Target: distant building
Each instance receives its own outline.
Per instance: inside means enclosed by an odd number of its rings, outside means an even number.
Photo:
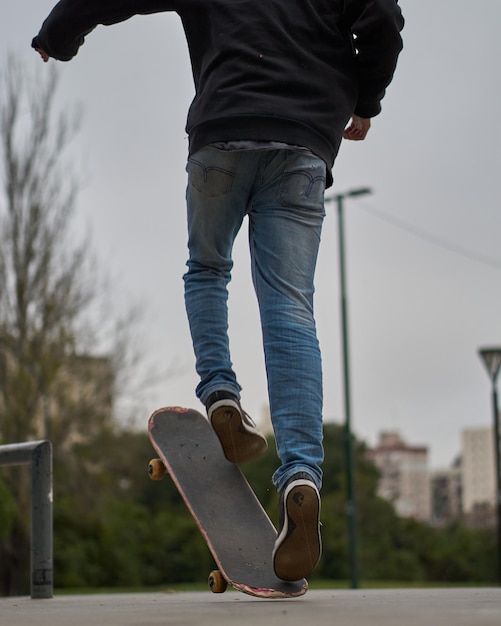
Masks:
[[[431,509],[430,524],[437,526],[445,526],[461,518],[462,514],[462,458],[458,457],[454,462],[450,468],[434,471],[431,475],[430,483],[431,497]]]
[[[463,492],[462,496],[464,519],[467,524],[474,527],[487,527],[495,525],[495,501],[496,495],[495,472],[494,435],[492,427],[479,427],[462,430],[462,449],[463,465],[462,472]]]
[[[410,517],[424,521],[429,521],[431,509],[430,486],[430,479],[428,467],[428,448],[424,446],[413,446],[406,444],[397,432],[381,432],[377,447],[367,450],[368,457],[374,462],[381,472],[381,477],[378,489],[379,496],[393,503],[398,514],[403,517]]]

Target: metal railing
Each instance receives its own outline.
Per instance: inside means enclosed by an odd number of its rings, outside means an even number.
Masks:
[[[31,598],[36,599],[53,598],[53,501],[52,446],[49,441],[37,441],[33,442],[0,445],[0,466],[31,465],[31,504],[32,508],[31,529]]]

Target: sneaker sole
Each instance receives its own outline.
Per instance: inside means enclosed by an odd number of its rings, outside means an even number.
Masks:
[[[246,427],[243,421],[240,413],[237,407],[234,407],[226,401],[221,401],[221,406],[215,405],[215,409],[211,410],[210,422],[220,441],[225,455],[228,460],[234,463],[245,463],[259,458],[267,450],[267,442],[259,432],[254,432]]]
[[[320,500],[317,487],[306,485],[302,480],[289,484],[284,495],[285,518],[283,528],[276,542],[276,547],[273,553],[273,564],[276,575],[283,580],[290,581],[300,580],[308,575],[319,562],[322,550],[319,524]]]

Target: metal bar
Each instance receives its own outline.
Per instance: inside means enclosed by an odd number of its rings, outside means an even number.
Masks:
[[[24,465],[31,464],[33,451],[43,442],[37,440],[36,442],[20,443],[0,445],[0,466]]]
[[[31,531],[31,598],[36,599],[53,598],[53,495],[52,446],[49,440],[25,443],[0,445],[0,466],[24,465],[31,464],[31,477],[32,487],[31,502],[32,508]]]

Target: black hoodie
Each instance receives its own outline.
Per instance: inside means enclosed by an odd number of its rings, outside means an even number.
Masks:
[[[332,167],[346,124],[353,113],[366,118],[376,116],[381,110],[380,102],[392,78],[402,43],[400,33],[404,21],[396,0],[61,0],[53,9],[32,45],[43,49],[52,57],[66,62],[75,56],[85,37],[99,24],[110,25],[140,14],[175,11],[181,18],[188,43],[196,92],[188,114],[186,130],[189,136],[191,154],[208,143],[236,140],[275,141],[307,147]]]

